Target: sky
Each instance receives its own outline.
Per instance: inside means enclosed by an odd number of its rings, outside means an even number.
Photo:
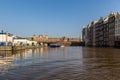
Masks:
[[[85,26],[95,20],[97,20],[101,17],[106,17],[108,16],[110,12],[119,12],[120,10],[120,0],[0,0],[0,31],[3,30],[6,32],[7,32],[11,33],[15,35],[22,36],[30,37],[34,34],[38,35],[43,34],[44,37],[46,33],[50,36],[48,37],[61,37],[65,36],[70,38],[75,37],[80,37],[81,35],[82,30],[83,26]]]

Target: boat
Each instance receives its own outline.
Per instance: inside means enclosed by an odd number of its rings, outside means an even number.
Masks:
[[[62,47],[66,47],[63,45],[59,46]]]
[[[49,47],[54,48],[61,47],[61,45],[56,43],[53,43],[49,45]]]

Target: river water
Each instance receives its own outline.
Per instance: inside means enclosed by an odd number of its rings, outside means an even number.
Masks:
[[[33,49],[23,51],[11,52],[4,51],[0,51],[0,80],[120,80],[120,49],[108,48],[97,48],[79,47],[64,47],[62,48],[47,48]]]

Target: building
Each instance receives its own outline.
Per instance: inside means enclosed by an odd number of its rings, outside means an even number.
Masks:
[[[68,38],[64,36],[61,40],[63,42],[68,42]]]
[[[93,36],[92,41],[92,46],[96,47],[94,46],[96,46],[95,39],[95,35],[96,33],[95,28],[96,30],[95,26],[98,21],[93,21],[91,24],[91,25],[93,29],[92,32],[93,30],[92,34],[92,38]]]
[[[45,36],[45,38],[43,35],[39,35],[38,38],[34,33],[33,37],[33,41],[37,41],[39,43],[44,43],[48,42],[46,43],[53,42],[68,42],[68,38],[64,36],[65,37],[59,38],[49,38],[47,33]]]
[[[109,46],[111,47],[115,46],[115,13],[111,12],[108,17],[108,21],[109,29]]]
[[[85,45],[85,28],[83,28],[82,31],[82,40],[84,47]]]
[[[89,42],[89,30],[87,26],[85,29],[85,34],[84,38],[85,42],[85,46],[88,46]]]
[[[69,41],[72,42],[81,42],[83,41],[79,38],[69,38]],[[68,42],[68,39],[67,40]]]
[[[86,46],[95,46],[104,47],[108,46],[113,47],[120,47],[120,14],[119,12],[115,13],[111,12],[106,18],[100,17],[101,18],[97,21],[93,21],[92,23],[88,24],[86,28],[83,28],[82,35],[83,41],[84,41]]]
[[[45,39],[48,40],[49,39],[48,34],[46,32]]]
[[[13,44],[15,46],[33,46],[37,45],[37,42],[36,41],[32,41],[25,38],[19,37],[15,38],[14,37]]]
[[[95,42],[96,46],[101,46],[102,48],[104,41],[103,37],[104,33],[103,28],[104,30],[104,23],[103,25],[104,21],[104,19],[105,18],[101,17],[100,18],[96,24],[95,29]]]
[[[89,37],[89,42],[88,46],[92,46],[93,42],[93,28],[92,24],[90,24],[88,25]]]
[[[26,45],[28,44],[28,40],[25,38],[14,38],[13,43],[13,45],[17,46],[21,46]]]
[[[104,19],[103,26],[104,24],[103,29],[103,45],[104,47],[108,47],[109,45],[109,28],[108,17]]]
[[[38,39],[35,33],[33,36],[33,39],[34,41],[38,41]],[[43,37],[41,36],[40,36],[38,37]]]
[[[116,16],[115,17],[115,45],[116,47],[120,47],[120,12],[117,12]]]
[[[42,42],[47,42],[49,39],[47,32],[45,36],[45,37],[41,34],[37,37],[34,33],[32,41],[33,40],[39,42],[37,43]]]
[[[13,39],[13,35],[9,33],[5,32],[4,33],[2,29],[2,32],[0,34],[0,46],[11,45],[12,45]]]
[[[92,46],[93,42],[93,26],[90,24],[87,25],[87,26],[83,28],[82,33],[82,40],[85,46]]]

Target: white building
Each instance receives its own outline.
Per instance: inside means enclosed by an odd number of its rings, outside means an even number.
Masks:
[[[3,30],[0,34],[0,46],[9,45],[11,45],[13,41],[13,35],[9,33],[4,33]]]
[[[32,41],[28,40],[25,38],[14,38],[13,43],[15,46],[19,46],[22,45],[20,46],[27,45],[36,45],[38,43],[36,41]]]

